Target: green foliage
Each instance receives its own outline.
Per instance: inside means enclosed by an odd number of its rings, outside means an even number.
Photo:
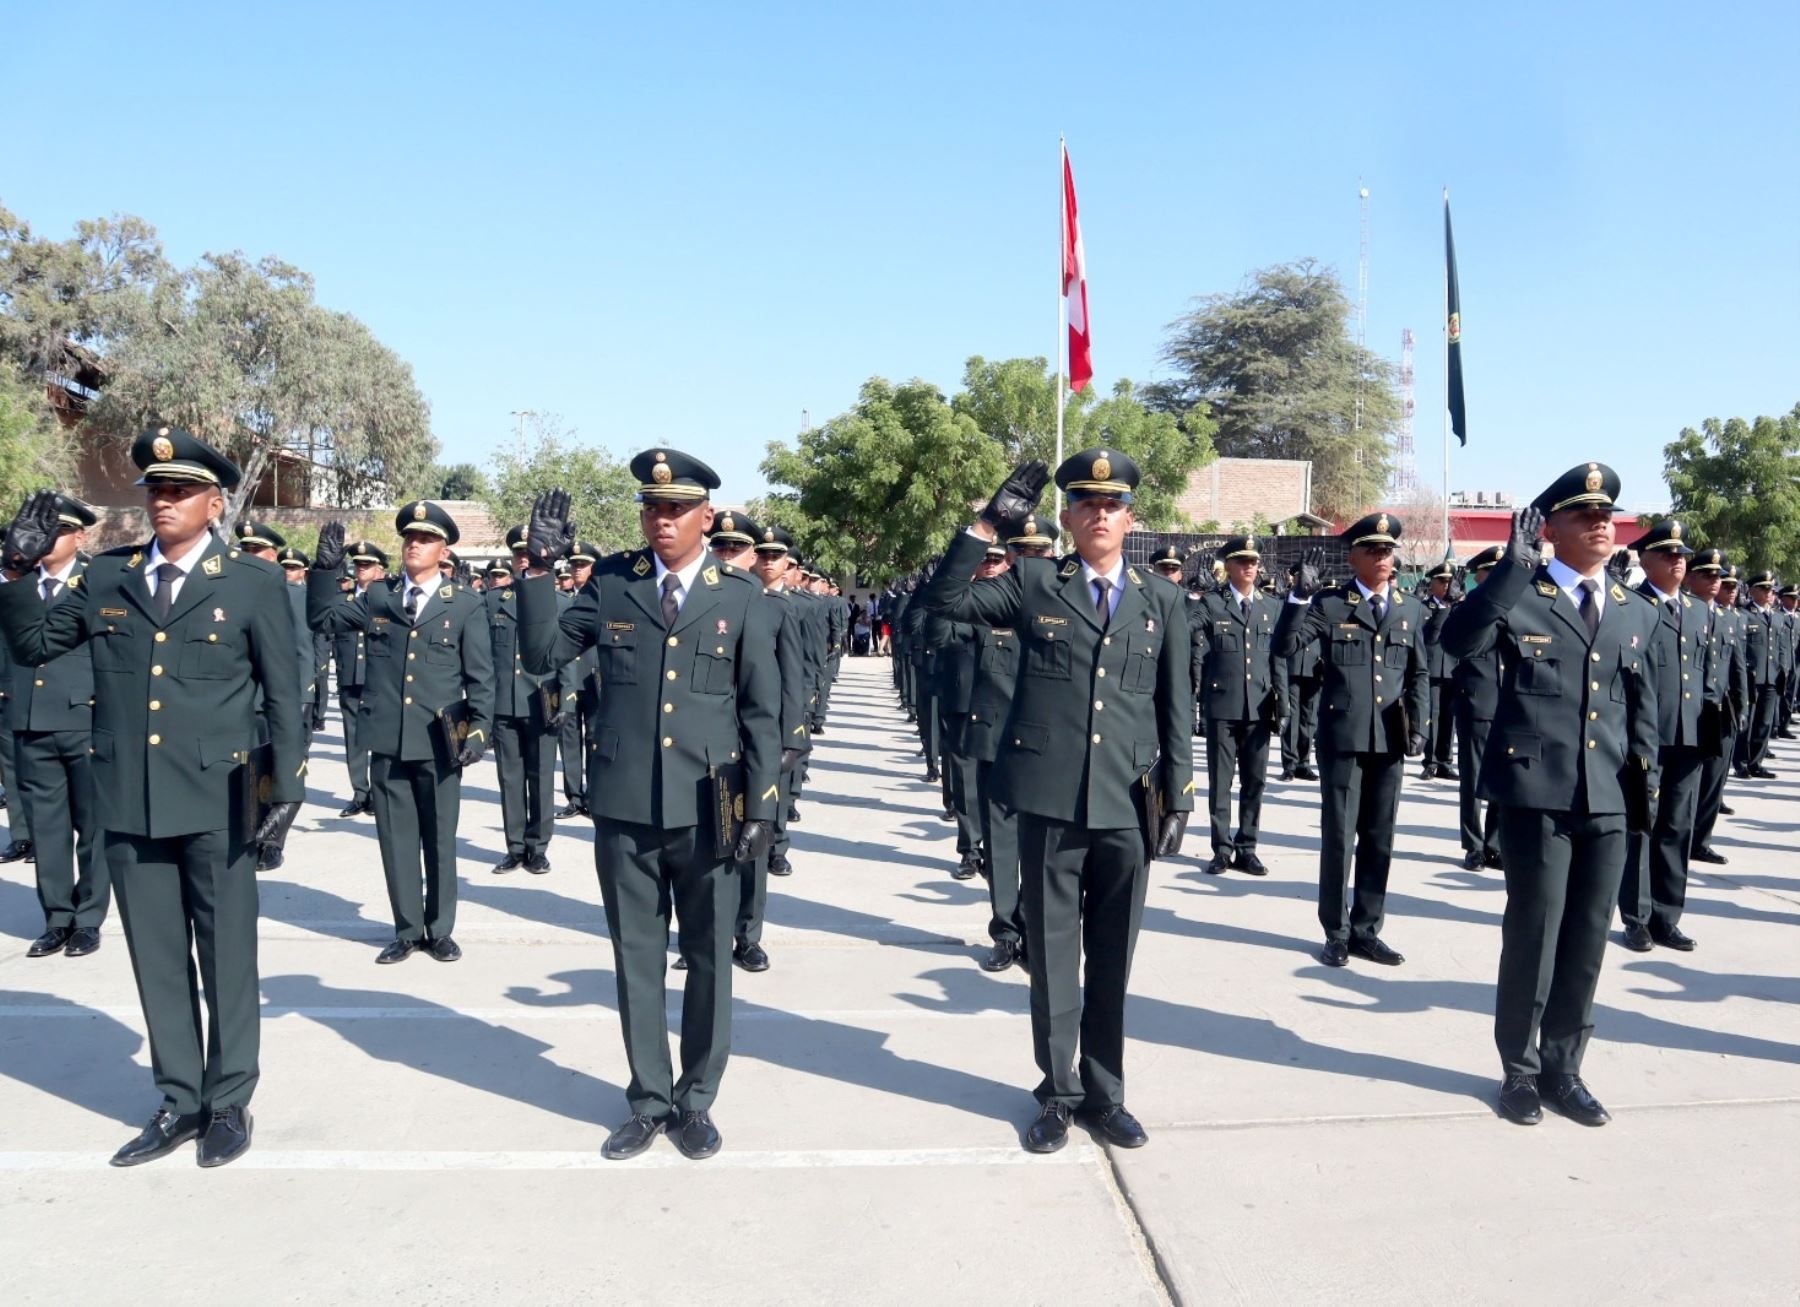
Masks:
[[[1199,403],[1181,411],[1148,408],[1130,380],[1119,380],[1108,398],[1099,399],[1093,386],[1069,398],[1064,415],[1064,455],[1087,448],[1104,447],[1123,451],[1138,463],[1144,478],[1133,509],[1139,524],[1147,529],[1176,529],[1187,525],[1174,502],[1185,490],[1191,473],[1215,456],[1213,438],[1216,426],[1205,403]],[[966,362],[962,390],[951,403],[954,410],[973,419],[980,429],[1000,443],[1008,468],[1031,457],[1055,466],[1055,437],[1058,378],[1043,357],[989,361],[976,355]]]
[[[1665,480],[1672,494],[1672,511],[1703,544],[1724,548],[1730,560],[1748,571],[1770,567],[1789,579],[1800,575],[1800,404],[1780,417],[1707,419],[1698,431],[1687,427],[1665,449]]]
[[[1257,271],[1241,292],[1200,297],[1192,310],[1170,324],[1161,355],[1175,376],[1143,390],[1150,407],[1180,414],[1207,402],[1218,423],[1213,442],[1221,456],[1311,460],[1316,510],[1323,515],[1355,516],[1379,498],[1387,482],[1389,437],[1400,418],[1391,365],[1370,351],[1359,351],[1348,330],[1349,302],[1335,272],[1308,259]],[[1360,430],[1355,423],[1359,388],[1363,405]]]
[[[898,385],[876,376],[863,384],[855,407],[800,435],[797,449],[772,441],[760,470],[776,489],[759,503],[770,520],[792,530],[804,556],[834,574],[855,571],[859,578],[883,580],[914,571],[940,552],[1004,478],[1007,466],[1000,443],[987,437],[970,415],[953,410],[935,386],[917,379]]]
[[[592,540],[608,553],[642,545],[636,494],[638,485],[626,466],[601,447],[577,443],[574,434],[554,415],[546,414],[531,418],[535,431],[523,457],[509,449],[495,456],[491,481],[485,483],[479,498],[490,508],[502,530],[527,522],[537,494],[558,487],[569,492],[579,540]]]
[[[73,468],[68,446],[40,388],[24,382],[15,363],[0,358],[0,523],[9,519],[28,494],[42,488],[72,488]]]
[[[434,465],[428,481],[434,486],[428,497],[441,500],[480,500],[487,491],[487,475],[473,463],[460,463],[449,466]]]
[[[57,241],[35,236],[28,225],[0,205],[0,354],[16,363],[25,375],[34,376],[66,369],[70,344],[101,354],[111,341],[152,326],[154,290],[173,274],[152,226],[140,219],[124,215],[79,223],[73,240]]]

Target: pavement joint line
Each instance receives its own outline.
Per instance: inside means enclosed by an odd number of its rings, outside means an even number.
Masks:
[[[764,937],[785,947],[838,947],[840,941],[818,939],[821,934],[837,936],[843,940],[918,947],[984,947],[990,942],[984,937],[960,937],[903,927],[836,927],[814,930],[803,927],[765,927]],[[391,927],[365,921],[284,921],[265,918],[258,939],[304,940],[317,935],[359,939],[389,939],[394,934]],[[456,935],[509,932],[520,935],[525,943],[560,943],[564,940],[530,936],[531,929],[603,939],[607,938],[603,919],[590,922],[459,922]]]
[[[696,1165],[673,1150],[659,1146],[645,1156],[622,1162],[605,1160],[598,1150],[505,1150],[483,1151],[419,1150],[254,1149],[232,1164],[234,1170],[287,1171],[336,1170],[401,1172],[462,1171],[607,1171],[678,1170]],[[810,1170],[1079,1165],[1094,1161],[1097,1150],[1092,1143],[1076,1143],[1056,1154],[1041,1157],[1016,1146],[987,1146],[952,1148],[723,1151],[705,1163],[707,1170]],[[111,1171],[105,1151],[0,1151],[0,1173]]]
[[[1164,1258],[1141,1215],[1124,1176],[1119,1170],[1117,1152],[1108,1145],[1091,1145],[1096,1149],[1097,1165],[1103,1184],[1108,1191],[1147,1282],[1160,1301],[1178,1307],[1183,1301]]]
[[[1213,1121],[1180,1121],[1155,1123],[1158,1131],[1216,1132],[1221,1133],[1276,1128],[1348,1125],[1382,1125],[1399,1123],[1498,1119],[1492,1108],[1481,1107],[1433,1112],[1380,1113],[1232,1119]],[[1614,1104],[1609,1110],[1614,1114],[1709,1109],[1737,1109],[1800,1104],[1800,1095],[1724,1099],[1701,1099],[1659,1103]]]
[[[499,1023],[514,1021],[584,1022],[616,1019],[615,1009],[597,1002],[555,1007],[475,1007],[265,1006],[260,1010],[264,1019],[298,1016],[323,1022],[404,1020],[449,1021],[466,1019]],[[914,1022],[972,1019],[1017,1021],[1029,1015],[1024,1010],[984,1009],[979,1011],[947,1013],[924,1008],[816,1010],[784,1008],[738,1008],[734,999],[733,1021]],[[0,1006],[0,1021],[112,1018],[142,1031],[141,1008],[127,1005],[86,1005],[66,1007],[46,1005]],[[667,1008],[669,1018],[678,1024],[682,1010],[678,1004]]]

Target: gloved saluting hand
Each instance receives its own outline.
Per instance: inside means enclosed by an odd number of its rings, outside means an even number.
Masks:
[[[29,496],[5,532],[4,543],[0,545],[0,565],[16,573],[23,573],[36,567],[40,560],[51,551],[60,529],[55,492],[40,489]]]
[[[1020,464],[1009,476],[979,515],[981,520],[993,527],[1002,539],[1016,531],[1035,511],[1050,476],[1049,468],[1043,461],[1031,460]]]
[[[313,566],[315,570],[330,572],[341,568],[345,555],[345,525],[340,521],[329,521],[321,527],[315,550]]]

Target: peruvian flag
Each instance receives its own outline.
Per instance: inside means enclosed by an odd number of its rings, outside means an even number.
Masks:
[[[1062,292],[1067,302],[1068,342],[1068,381],[1071,392],[1080,392],[1093,376],[1088,314],[1085,256],[1079,224],[1077,202],[1069,157],[1065,142],[1062,149],[1062,263]]]

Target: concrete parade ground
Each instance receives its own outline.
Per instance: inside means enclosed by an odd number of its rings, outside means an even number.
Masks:
[[[770,881],[767,974],[735,976],[733,1055],[713,1114],[726,1144],[712,1161],[687,1162],[665,1138],[634,1162],[604,1162],[599,1145],[625,1115],[625,1065],[588,822],[558,821],[549,875],[489,873],[504,851],[494,769],[484,762],[464,780],[458,963],[373,964],[391,933],[372,818],[338,819],[348,791],[336,714],[315,742],[308,797],[282,869],[262,877],[262,1067],[253,1150],[224,1170],[200,1171],[190,1148],[132,1171],[106,1163],[157,1107],[130,961],[114,914],[95,957],[26,959],[25,944],[43,928],[29,865],[0,867],[0,1246],[7,1303],[791,1303],[1794,1303],[1800,1291],[1800,858],[1793,848],[1800,747],[1777,742],[1774,780],[1732,782],[1716,845],[1730,865],[1695,867],[1684,925],[1697,952],[1609,950],[1584,1077],[1616,1120],[1595,1131],[1553,1115],[1526,1130],[1496,1116],[1492,1006],[1504,894],[1500,873],[1461,869],[1455,783],[1419,781],[1409,765],[1384,938],[1408,956],[1400,969],[1318,963],[1316,785],[1270,781],[1261,849],[1270,877],[1206,876],[1204,746],[1196,740],[1200,794],[1182,857],[1154,864],[1128,1009],[1127,1101],[1152,1136],[1142,1151],[1109,1150],[1079,1126],[1061,1154],[1033,1157],[1018,1142],[1036,1108],[1025,974],[981,972],[988,914],[983,881],[955,882],[954,834],[892,693],[886,659],[847,659],[794,833],[794,876]]]

